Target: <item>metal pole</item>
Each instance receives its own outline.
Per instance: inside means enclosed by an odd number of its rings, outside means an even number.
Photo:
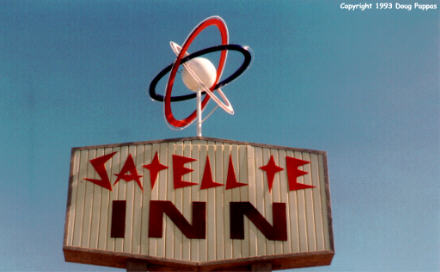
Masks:
[[[201,90],[197,91],[197,136],[200,137],[202,136],[202,117],[201,100]]]

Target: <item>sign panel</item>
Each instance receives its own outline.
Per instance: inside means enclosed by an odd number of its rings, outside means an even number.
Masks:
[[[330,264],[334,253],[326,158],[326,152],[230,141],[212,138],[189,138],[76,148],[72,148],[71,169],[65,228],[64,253],[66,261],[121,267],[126,267],[127,261],[145,261],[151,269],[186,269],[203,270],[236,269],[268,261],[274,269]]]

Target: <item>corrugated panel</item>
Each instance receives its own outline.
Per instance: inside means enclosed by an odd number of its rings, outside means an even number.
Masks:
[[[104,147],[75,149],[72,155],[71,185],[65,245],[75,247],[186,261],[202,262],[244,258],[267,255],[282,255],[332,250],[327,208],[328,202],[326,189],[325,160],[323,153],[271,147],[258,146],[193,139],[180,142],[144,143]],[[268,241],[259,229],[245,218],[245,240],[230,239],[229,205],[230,201],[250,201],[268,222],[272,222],[272,202],[287,203],[287,219],[288,241]],[[188,239],[166,215],[163,219],[163,238],[148,238],[149,200],[170,200],[188,221],[192,221],[192,201],[206,201],[206,239]],[[225,185],[231,156],[238,181],[249,185],[229,190],[222,186],[201,190],[200,185],[208,156],[214,181]],[[311,162],[299,168],[309,173],[298,178],[298,182],[316,186],[312,189],[289,191],[286,170],[286,155]],[[172,159],[173,154],[192,158],[196,161],[184,165],[194,171],[183,176],[184,180],[200,184],[175,190],[173,186],[173,176]],[[112,200],[126,200],[125,238],[110,238]],[[106,162],[106,169],[112,183],[112,192],[85,180],[85,178],[100,179],[89,160],[115,152],[114,156]],[[133,157],[143,188],[142,192],[135,181],[127,182],[120,180],[115,186],[116,174],[120,172],[129,154]],[[149,170],[141,167],[151,162],[157,151],[161,163],[169,167],[165,170],[160,171],[155,185],[152,190]],[[269,192],[266,174],[259,168],[267,163],[271,156],[283,170],[275,175],[272,191]]]

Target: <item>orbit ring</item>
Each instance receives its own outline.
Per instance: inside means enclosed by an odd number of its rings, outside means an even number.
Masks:
[[[243,73],[250,63],[251,59],[251,55],[246,47],[240,45],[234,44],[229,44],[225,45],[220,45],[211,47],[197,51],[187,56],[182,59],[181,64],[183,64],[188,61],[192,59],[206,54],[223,50],[228,50],[237,51],[243,54],[244,60],[240,67],[232,74],[230,76],[216,84],[213,89],[215,90],[225,86]],[[156,87],[161,78],[165,76],[172,68],[173,64],[170,64],[157,74],[155,78],[151,81],[149,89],[149,94],[152,99],[160,102],[164,102],[164,96],[156,93]],[[188,100],[196,97],[196,93],[186,94],[188,95],[175,96],[170,98],[170,102],[175,102]],[[202,94],[206,94],[203,91]]]
[[[177,71],[181,61],[189,47],[193,41],[198,35],[202,31],[209,26],[213,25],[217,27],[221,35],[221,41],[223,45],[228,44],[228,31],[225,22],[221,18],[217,16],[213,16],[205,20],[195,27],[185,41],[180,52],[175,61],[171,70],[167,85],[166,90],[164,101],[164,111],[165,117],[169,124],[175,127],[185,127],[195,120],[197,113],[196,109],[188,116],[181,120],[176,119],[173,114],[171,108],[170,101],[171,103],[171,95],[172,89]],[[220,57],[218,65],[216,78],[213,84],[216,85],[221,75],[226,59],[227,55],[227,51],[222,51]],[[201,103],[201,109],[203,110],[210,98],[209,96],[205,96],[205,97]]]

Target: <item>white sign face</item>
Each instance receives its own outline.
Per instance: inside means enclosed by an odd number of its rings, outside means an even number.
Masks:
[[[70,185],[65,230],[64,253],[67,261],[124,267],[127,261],[135,259],[144,261],[151,266],[214,269],[229,268],[247,265],[264,260],[271,263],[272,269],[329,264],[334,254],[326,159],[325,152],[237,142],[208,138],[187,138],[181,139],[79,148],[72,149]]]

